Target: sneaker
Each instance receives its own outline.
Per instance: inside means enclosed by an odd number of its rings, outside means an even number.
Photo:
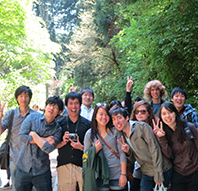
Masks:
[[[8,181],[7,184],[6,184],[2,187],[10,187],[10,183]]]

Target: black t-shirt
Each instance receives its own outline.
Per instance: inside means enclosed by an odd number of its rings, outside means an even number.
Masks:
[[[64,117],[57,121],[57,122],[62,128],[62,138],[66,131],[69,131],[70,133],[74,133],[76,132],[78,134],[80,143],[83,144],[84,138],[86,132],[90,127],[90,121],[79,115],[79,116],[78,120],[74,123],[72,122],[68,116]],[[83,167],[82,166],[82,159],[83,151],[82,151],[78,149],[74,149],[70,144],[70,142],[67,143],[67,144],[62,147],[58,149],[58,155],[57,159],[58,163],[57,167],[71,163],[75,165]]]

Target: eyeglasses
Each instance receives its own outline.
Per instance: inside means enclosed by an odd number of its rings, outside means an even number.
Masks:
[[[48,107],[52,108],[56,110],[59,110],[59,107],[58,107],[53,104],[48,104]]]
[[[97,103],[96,106],[98,107],[103,106],[101,107],[106,107],[106,103]]]
[[[145,115],[147,112],[147,110],[137,110],[135,111],[135,115],[136,115],[140,113],[143,115]]]

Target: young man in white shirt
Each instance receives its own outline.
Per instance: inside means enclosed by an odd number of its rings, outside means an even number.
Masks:
[[[92,88],[88,87],[85,87],[80,90],[80,94],[82,97],[82,103],[81,108],[80,115],[91,121],[92,119],[93,111],[93,107],[92,109],[91,105],[94,100],[94,90]]]

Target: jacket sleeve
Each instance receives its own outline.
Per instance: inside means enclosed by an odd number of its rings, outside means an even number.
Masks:
[[[198,132],[198,114],[194,111],[192,114],[191,119],[192,117],[192,122],[195,127],[197,130]]]
[[[163,153],[166,158],[170,159],[172,155],[172,150],[168,144],[168,142],[166,138],[166,136],[162,136],[164,137],[157,137],[159,143],[161,147],[161,149]]]
[[[33,139],[32,136],[29,135],[30,130],[31,131],[32,124],[31,120],[32,122],[30,115],[31,117],[31,114],[27,116],[23,122],[19,131],[19,133],[21,141],[25,143],[26,144],[30,143]]]
[[[143,136],[144,140],[147,144],[148,146],[149,154],[151,157],[152,162],[153,164],[154,176],[154,180],[155,182],[159,182],[164,181],[163,172],[163,160],[162,156],[161,149],[153,132],[151,127],[148,124],[144,123],[143,126]]]
[[[62,130],[60,126],[58,124],[57,126],[59,127],[53,127],[57,129],[55,133],[53,134],[55,142],[55,144],[53,145],[50,144],[46,141],[43,146],[41,150],[48,154],[54,150],[59,142],[60,142],[62,133]]]
[[[132,107],[131,94],[131,92],[126,92],[125,99],[125,108],[126,106],[128,113],[129,111],[129,115],[131,115]]]
[[[195,127],[194,124],[190,123],[189,123],[191,131],[192,131],[194,137],[194,141],[197,149],[198,151],[198,131]]]

